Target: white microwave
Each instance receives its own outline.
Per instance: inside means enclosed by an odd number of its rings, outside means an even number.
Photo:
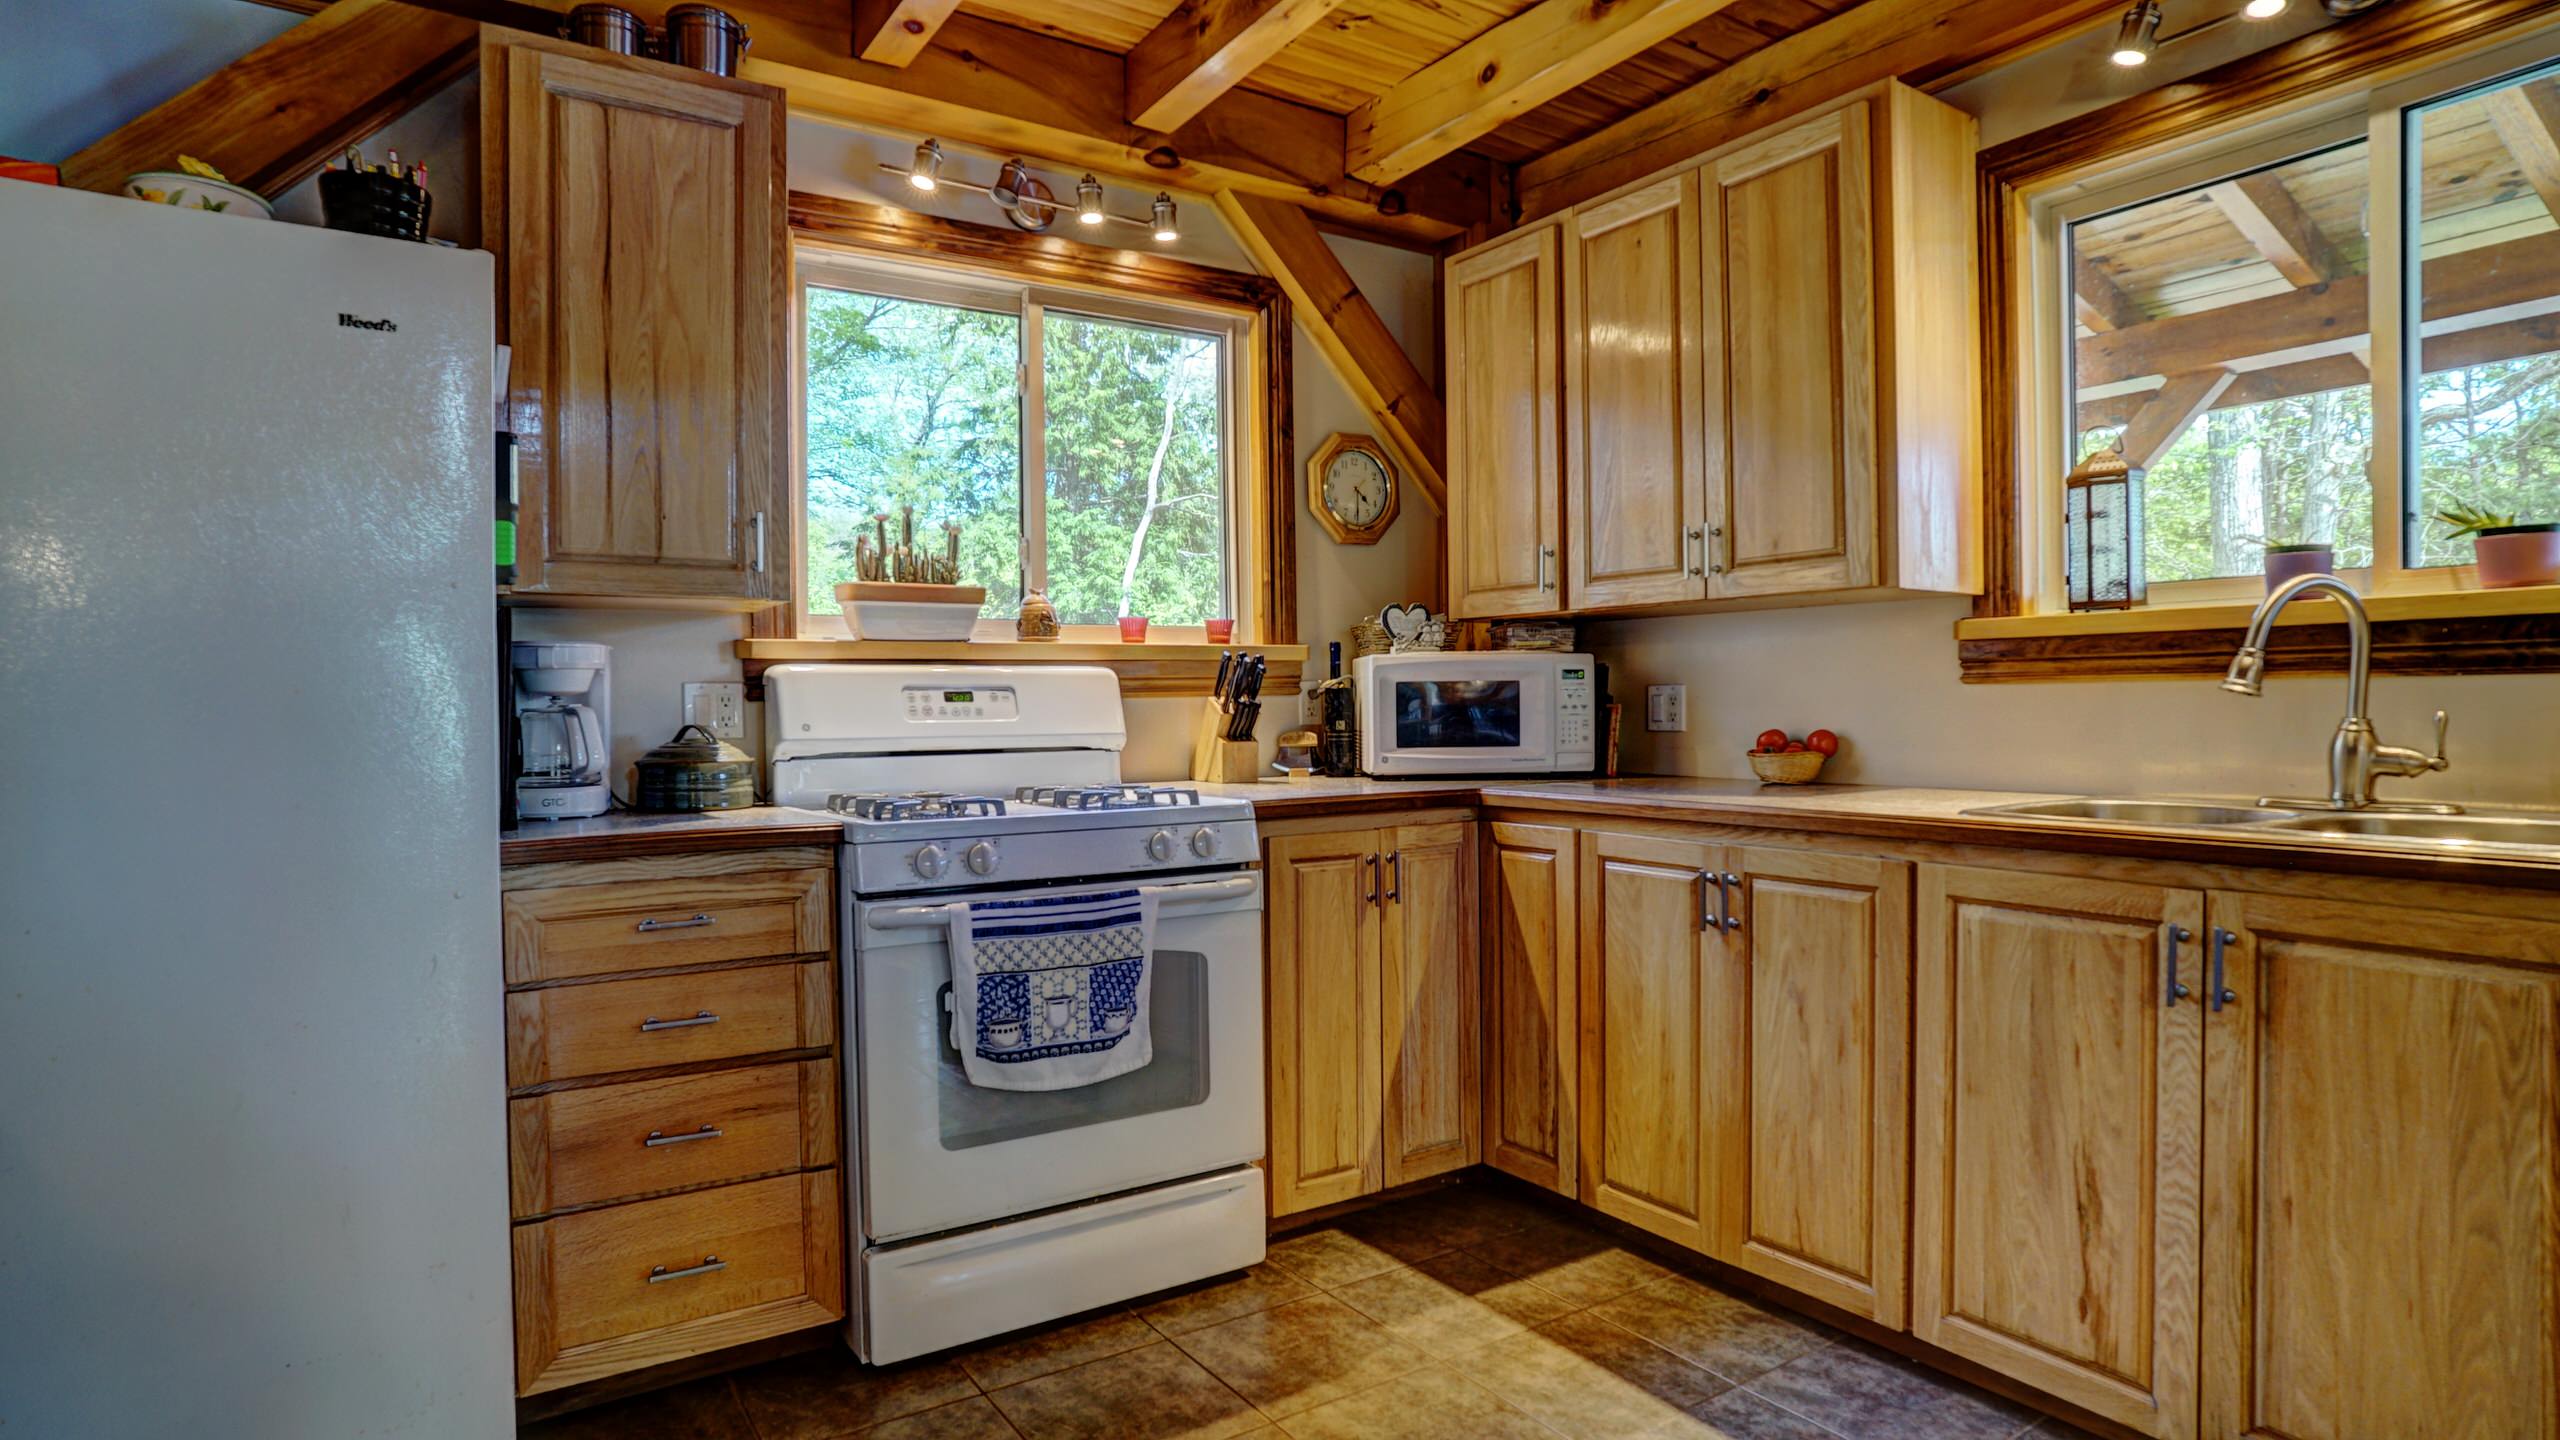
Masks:
[[[1360,769],[1374,777],[1521,774],[1585,774],[1595,769],[1598,669],[1590,655],[1519,651],[1474,651],[1368,655],[1353,661],[1353,686],[1360,736]]]

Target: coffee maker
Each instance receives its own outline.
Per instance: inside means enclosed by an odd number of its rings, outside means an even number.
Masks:
[[[510,647],[513,673],[512,715],[520,768],[515,784],[515,813],[522,819],[561,819],[602,815],[611,807],[609,696],[610,646],[588,643],[516,642]]]

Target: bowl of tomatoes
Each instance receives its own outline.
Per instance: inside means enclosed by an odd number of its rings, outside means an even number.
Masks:
[[[1762,782],[1772,784],[1802,784],[1814,781],[1829,758],[1840,749],[1840,738],[1829,729],[1815,729],[1799,739],[1775,727],[1760,733],[1747,757],[1755,774]]]

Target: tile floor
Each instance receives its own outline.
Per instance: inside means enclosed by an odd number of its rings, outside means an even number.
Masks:
[[[1569,1216],[1489,1185],[1452,1185],[1279,1238],[1256,1269],[944,1355],[873,1370],[838,1349],[799,1356],[528,1426],[522,1440],[1029,1440],[1265,1437],[1269,1440],[1511,1440],[1680,1440],[2055,1440],[2083,1433],[1792,1315],[1763,1307],[1625,1248]]]

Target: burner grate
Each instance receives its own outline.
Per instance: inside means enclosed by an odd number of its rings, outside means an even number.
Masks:
[[[999,798],[928,791],[899,794],[883,793],[840,793],[829,796],[827,807],[830,811],[864,820],[884,822],[917,819],[968,818],[1000,816],[1006,814],[1007,802]]]
[[[1070,786],[1023,786],[1016,790],[1014,798],[1019,802],[1044,805],[1059,809],[1101,811],[1168,808],[1201,804],[1197,790],[1136,784]]]

